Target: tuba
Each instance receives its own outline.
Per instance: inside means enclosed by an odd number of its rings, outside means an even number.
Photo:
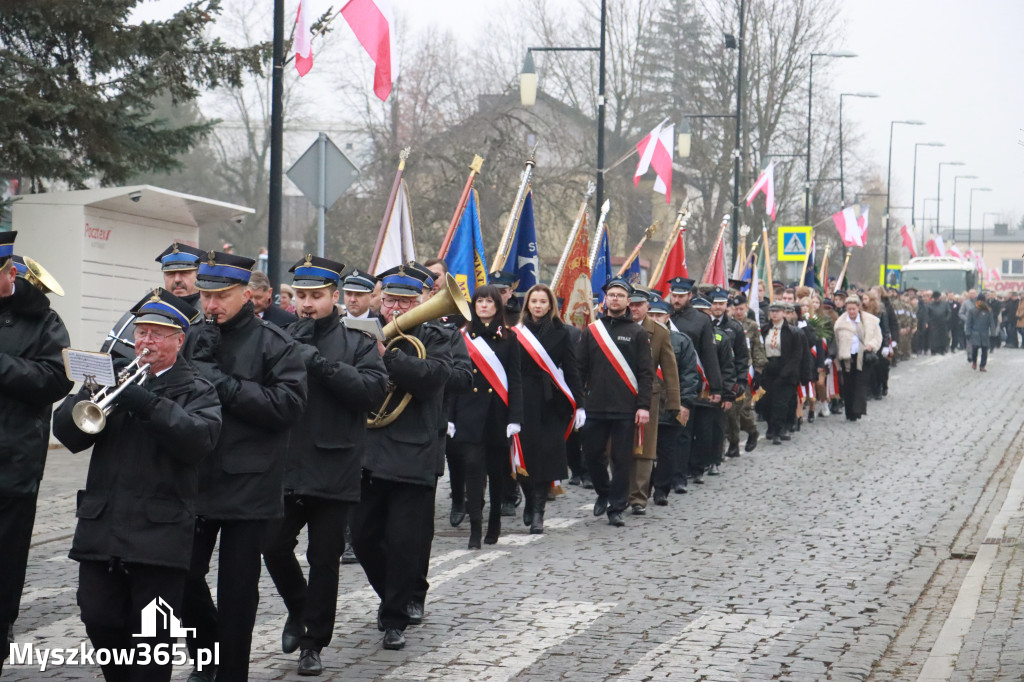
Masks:
[[[452,275],[446,274],[445,287],[426,302],[413,308],[404,314],[396,314],[391,322],[382,329],[389,350],[401,342],[408,342],[420,359],[426,358],[425,348],[419,339],[404,332],[429,321],[458,313],[465,319],[469,319],[471,315],[467,299]],[[387,426],[398,418],[411,400],[411,395],[403,392],[399,398],[400,389],[392,383],[380,407],[371,413],[367,421],[367,428],[375,429]],[[391,406],[397,397],[397,404]]]
[[[107,394],[108,388],[104,388],[90,400],[77,403],[72,410],[73,421],[79,430],[91,435],[97,434],[105,428],[106,418],[113,409],[115,399],[129,384],[136,383],[140,385],[146,381],[148,375],[149,363],[140,364],[141,360],[150,353],[149,349],[144,349],[140,355],[120,372],[118,376],[118,384],[115,390]]]
[[[48,273],[40,264],[31,258],[24,256],[23,260],[26,268],[25,279],[45,294],[51,292],[62,297],[66,294],[63,289],[53,276]]]

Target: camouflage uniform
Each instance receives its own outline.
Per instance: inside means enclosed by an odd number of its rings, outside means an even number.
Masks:
[[[726,437],[730,446],[738,446],[740,429],[748,434],[748,445],[754,445],[758,434],[751,396],[750,386],[747,381],[747,374],[748,368],[736,368],[737,380],[742,391],[737,395],[737,399],[727,413],[727,422]],[[740,321],[745,333],[752,363],[755,373],[761,373],[767,364],[767,359],[757,324],[752,320],[746,318]],[[754,448],[750,447],[748,451]]]
[[[912,339],[916,329],[916,312],[912,310],[910,304],[898,297],[892,297],[892,305],[894,310],[899,324],[899,329],[896,352],[897,359],[909,359],[912,349]]]

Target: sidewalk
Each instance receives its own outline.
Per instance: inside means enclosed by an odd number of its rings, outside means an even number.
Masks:
[[[1003,505],[995,517],[960,589],[952,609],[921,671],[918,682],[1014,680],[1024,679],[1024,579],[1024,460],[1015,474]]]

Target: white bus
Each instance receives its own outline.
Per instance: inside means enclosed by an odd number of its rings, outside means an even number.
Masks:
[[[975,265],[971,262],[952,257],[940,257],[926,256],[911,259],[902,269],[900,279],[900,289],[914,288],[920,291],[927,290],[960,293],[975,287],[976,283]]]

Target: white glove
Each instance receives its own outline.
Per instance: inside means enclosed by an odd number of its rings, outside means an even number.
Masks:
[[[824,362],[824,366],[827,368],[832,366],[833,362],[832,358],[826,358]]]
[[[576,409],[574,417],[574,428],[578,430],[582,429],[585,424],[586,420],[586,413],[584,409],[580,408],[581,409]]]
[[[882,357],[887,357],[889,356],[891,352],[891,348],[887,346],[887,347],[882,348],[880,353]]]
[[[456,431],[454,423],[448,421],[447,426],[447,437],[452,438],[454,437]]]
[[[517,423],[510,423],[507,427],[506,432],[506,436],[509,438],[521,432],[521,425]]]

